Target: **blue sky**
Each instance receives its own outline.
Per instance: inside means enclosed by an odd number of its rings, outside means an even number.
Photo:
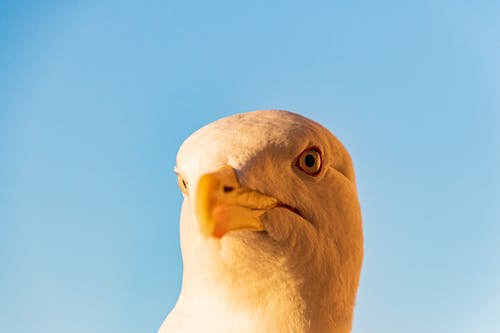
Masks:
[[[178,237],[178,220],[181,198],[173,171],[176,152],[183,140],[196,129],[223,116],[256,109],[277,108],[299,112],[326,125],[346,144],[354,159],[364,219],[366,252],[353,333],[489,332],[500,331],[500,172],[500,4],[495,1],[437,1],[283,1],[241,2],[231,1],[193,2],[62,1],[58,2],[0,1],[0,324],[3,332],[107,332],[154,332],[174,305],[179,291],[182,268]]]

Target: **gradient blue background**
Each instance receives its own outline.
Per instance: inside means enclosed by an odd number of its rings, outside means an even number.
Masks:
[[[122,1],[0,1],[0,331],[7,333],[23,332],[122,333],[154,332],[175,303],[180,287],[182,266],[178,238],[178,219],[181,200],[173,170],[177,148],[188,135],[201,126],[228,114],[266,108],[279,108],[299,112],[324,124],[340,137],[351,152],[355,163],[364,217],[366,253],[353,333],[500,332],[500,19],[500,4],[495,1],[423,1],[275,1],[271,2],[201,1],[126,2]]]

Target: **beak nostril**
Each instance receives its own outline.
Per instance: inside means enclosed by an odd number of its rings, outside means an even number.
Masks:
[[[232,192],[234,189],[232,186],[223,186],[223,192],[226,193]]]

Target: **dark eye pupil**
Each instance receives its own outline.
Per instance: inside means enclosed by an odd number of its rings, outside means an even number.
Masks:
[[[314,166],[315,164],[315,160],[314,156],[313,156],[309,154],[307,155],[306,156],[304,162],[307,167],[309,167],[309,168]]]

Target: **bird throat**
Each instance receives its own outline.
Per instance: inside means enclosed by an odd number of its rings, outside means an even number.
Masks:
[[[285,256],[281,254],[267,241],[261,241],[266,235],[250,232],[235,232],[235,235],[228,235],[216,242],[209,239],[199,261],[204,263],[195,269],[190,269],[186,267],[182,293],[189,298],[196,299],[196,304],[204,304],[196,311],[200,317],[209,309],[216,309],[218,318],[240,318],[234,324],[235,332],[246,332],[243,328],[248,327],[248,332],[288,332],[287,325],[293,324],[293,328],[302,327],[298,332],[308,332],[305,316],[305,303],[300,293],[301,281],[295,278],[288,268]],[[231,322],[226,322],[223,331],[232,326]],[[199,318],[201,322],[208,319]],[[189,307],[194,311],[192,303]]]

